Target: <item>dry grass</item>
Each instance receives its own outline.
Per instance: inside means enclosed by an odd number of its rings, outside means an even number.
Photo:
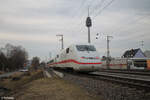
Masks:
[[[13,77],[19,77],[23,76],[24,73],[22,72],[16,72],[12,75],[10,76]]]
[[[94,98],[90,97],[86,91],[81,89],[81,88],[75,85],[69,83],[61,79],[55,78],[50,78],[52,79],[46,78],[41,78],[43,79],[39,79],[32,82],[25,86],[25,90],[21,91],[17,94],[14,95],[15,98],[19,100],[100,100],[100,98]]]
[[[59,78],[44,78],[41,70],[37,70],[39,71],[30,72],[30,74],[28,73],[23,73],[25,74],[20,73],[20,72],[13,75],[12,78],[15,77],[20,77],[21,75],[21,79],[18,80],[6,79],[4,81],[0,82],[0,86],[2,86],[9,89],[14,90],[10,92],[5,96],[12,96],[17,100],[102,100],[98,97],[93,97],[89,96],[89,95],[86,91],[82,89],[78,86],[74,85],[71,83],[65,81]]]
[[[31,82],[31,81],[39,78],[42,77],[42,71],[41,70],[37,70],[39,71],[32,72],[29,74],[21,72],[17,72],[11,76],[9,76],[11,77],[0,82],[0,86],[4,87],[8,89],[13,90],[17,89],[23,86],[23,85],[28,83]],[[17,80],[12,80],[15,78],[20,78]]]

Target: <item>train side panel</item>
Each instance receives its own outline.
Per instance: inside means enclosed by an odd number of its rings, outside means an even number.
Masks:
[[[109,68],[112,69],[127,69],[127,61],[124,59],[114,59],[110,61]],[[102,67],[100,68],[106,69],[107,67],[106,61],[102,61]]]
[[[109,68],[112,69],[142,69],[140,70],[146,69],[150,69],[150,62],[149,58],[121,58],[119,59],[113,59],[110,61]],[[101,62],[103,63],[101,68],[106,69],[107,69],[106,61]]]

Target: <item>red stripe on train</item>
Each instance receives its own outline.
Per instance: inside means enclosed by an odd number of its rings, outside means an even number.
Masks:
[[[68,59],[70,60],[65,60],[63,61],[50,64],[47,65],[51,65],[56,64],[68,63],[72,62],[78,64],[102,64],[102,62],[94,63],[89,63],[79,62],[73,59]]]

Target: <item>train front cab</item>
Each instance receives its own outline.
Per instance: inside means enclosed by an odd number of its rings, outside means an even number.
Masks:
[[[95,71],[99,70],[99,69],[101,65],[101,60],[100,60],[98,52],[97,52],[95,47],[93,46],[95,45],[91,45],[89,44],[87,45],[75,45],[75,49],[77,57],[77,59],[79,62],[77,66],[78,66],[76,69],[76,70],[81,71]]]

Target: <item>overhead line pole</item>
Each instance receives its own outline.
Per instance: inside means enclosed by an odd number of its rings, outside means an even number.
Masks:
[[[63,51],[64,47],[63,35],[61,34],[57,35],[55,35],[61,37],[60,42],[61,40],[61,48]]]
[[[141,44],[143,50],[144,45],[144,41],[142,39]]]
[[[111,36],[107,35],[107,60],[106,58],[107,69],[109,69],[110,61],[110,52],[109,48],[110,38],[114,38]]]
[[[110,47],[109,49],[110,38],[113,38],[113,36],[106,35],[108,36],[106,36],[107,40],[107,52],[106,63],[107,69],[109,69],[110,63]],[[99,33],[96,34],[96,39],[98,39],[98,37]]]
[[[90,36],[90,27],[92,26],[92,22],[90,17],[89,16],[89,6],[88,8],[88,16],[86,20],[86,25],[88,29],[88,43],[91,43]]]

